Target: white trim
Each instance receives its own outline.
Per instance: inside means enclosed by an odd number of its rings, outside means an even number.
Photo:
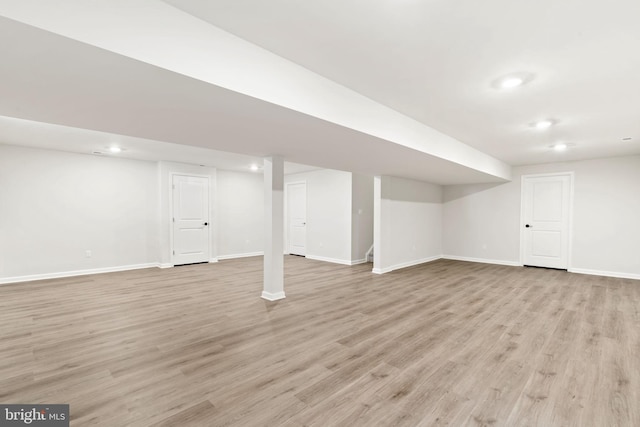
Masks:
[[[320,261],[333,263],[338,264],[351,266],[352,265],[360,264],[366,262],[366,260],[345,260],[326,257],[311,255],[307,254],[306,257],[308,259]]]
[[[220,260],[216,257],[212,258],[210,258],[208,262],[211,263],[216,263]]]
[[[0,278],[0,284],[4,284],[24,282],[31,281],[52,279],[70,277],[88,275],[106,273],[125,271],[132,270],[149,268],[160,267],[160,264],[156,263],[148,263],[144,264],[140,264],[110,267],[91,269],[41,274]]]
[[[262,298],[269,301],[274,301],[278,300],[283,299],[286,297],[284,291],[279,292],[275,293],[271,293],[266,291],[262,291],[261,298]]]
[[[396,270],[413,266],[430,262],[435,261],[442,258],[441,254],[436,256],[434,256],[416,260],[406,262],[383,268],[382,269],[378,268],[374,268],[371,273],[378,274],[382,274],[390,272]]]
[[[520,212],[520,263],[517,265],[524,265],[524,254],[525,250],[524,245],[524,232],[525,214],[524,210],[525,200],[524,198],[525,178],[556,177],[554,176],[569,176],[570,180],[569,185],[569,202],[568,223],[567,266],[567,271],[571,270],[573,238],[573,221],[574,199],[575,175],[575,171],[568,171],[564,172],[546,173],[521,175],[520,197],[521,201]]]
[[[601,276],[619,278],[629,279],[640,280],[640,274],[626,273],[606,271],[586,269],[577,268],[573,268],[568,270],[571,273]]]
[[[466,257],[450,255],[442,255],[442,259],[462,261],[480,263],[492,264],[510,266],[522,266],[522,264],[516,261],[497,260],[480,258]]]
[[[174,265],[170,263],[160,263],[159,262],[158,267],[162,269],[170,268],[174,267]]]
[[[216,261],[209,261],[212,262],[216,262],[219,260],[226,260],[231,259],[242,258],[260,256],[264,256],[264,252],[262,251],[258,251],[260,252],[242,253],[238,254],[220,255],[218,256]]]
[[[366,258],[362,259],[356,260],[351,260],[351,264],[349,265],[355,265],[364,264],[368,262]]]

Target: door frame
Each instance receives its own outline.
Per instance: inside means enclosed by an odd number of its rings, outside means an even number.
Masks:
[[[213,223],[211,220],[211,178],[209,175],[174,172],[169,172],[169,186],[168,190],[169,194],[168,198],[169,202],[169,257],[171,265],[175,267],[174,250],[174,232],[173,211],[174,207],[173,192],[173,181],[175,176],[181,176],[201,178],[206,178],[208,187],[207,202],[207,209],[209,226],[208,239],[208,248],[209,256],[207,262],[212,262]]]
[[[289,186],[294,185],[305,184],[305,219],[307,219],[308,213],[308,196],[307,198],[308,192],[307,180],[298,180],[300,181],[285,182],[284,201],[284,243],[284,254],[286,255],[290,254],[289,237],[289,215],[288,211],[289,201]],[[305,253],[307,247],[306,230],[305,232]]]
[[[573,235],[573,219],[574,189],[575,173],[572,171],[568,171],[564,172],[555,172],[535,174],[527,174],[521,176],[521,196],[520,219],[519,223],[520,229],[520,265],[525,266],[525,226],[525,182],[527,178],[535,178],[567,176],[569,177],[569,199],[568,203],[569,207],[568,217],[567,244],[567,271],[571,270]]]

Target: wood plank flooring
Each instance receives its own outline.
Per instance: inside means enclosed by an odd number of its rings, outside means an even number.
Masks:
[[[442,260],[382,275],[370,274],[371,264],[349,267],[286,256],[286,299],[272,303],[261,299],[262,258],[251,258],[167,269],[151,269],[0,286],[0,403],[70,403],[72,426],[599,426],[640,426],[640,281],[571,274],[559,271]]]

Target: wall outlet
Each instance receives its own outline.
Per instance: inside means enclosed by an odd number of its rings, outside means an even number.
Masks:
[[[92,251],[90,250],[86,250],[85,253],[85,257],[87,258],[91,258],[92,256]]]

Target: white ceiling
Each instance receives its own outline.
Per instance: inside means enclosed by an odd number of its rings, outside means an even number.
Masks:
[[[609,2],[565,0],[527,3],[507,1],[402,1],[356,2],[329,0],[318,2],[236,0],[168,0],[168,14],[178,19],[184,11],[270,51],[509,164],[514,165],[640,154],[640,78],[640,27],[634,22],[640,14],[640,2],[627,0]],[[45,6],[29,8],[30,0],[0,0],[0,16],[19,16],[36,27],[0,17],[0,79],[3,83],[0,111],[0,143],[26,145],[85,152],[89,145],[104,147],[114,138],[129,146],[122,156],[151,160],[173,160],[239,170],[263,156],[279,153],[292,162],[370,174],[396,175],[444,184],[501,181],[496,176],[327,121],[248,96],[98,47],[59,35],[65,32],[48,28]],[[125,18],[133,3],[65,0],[55,4],[62,14],[80,22],[98,7],[112,7]],[[531,73],[531,82],[513,90],[498,90],[492,85],[497,78],[515,72]],[[137,0],[135,4],[153,23],[156,0]],[[556,125],[544,132],[531,128],[530,123],[545,118],[556,120]],[[549,146],[559,140],[573,145],[565,153],[554,152]],[[107,30],[92,26],[87,18],[85,32],[91,36]],[[126,34],[124,27],[111,29]],[[155,40],[159,47],[168,40]],[[204,40],[191,40],[195,46]]]
[[[0,116],[133,137],[261,157],[279,154],[292,163],[357,172],[362,174],[399,176],[443,184],[504,181],[502,178],[398,144],[209,83],[107,50],[6,18],[0,18],[0,57],[4,58],[0,71],[0,81],[5,83],[0,101]],[[156,153],[152,151],[146,154],[152,160]],[[8,143],[0,134],[0,143]],[[174,13],[181,13],[175,9],[169,8]]]
[[[624,155],[640,153],[640,0],[540,0],[532,2],[505,0],[399,0],[363,1],[326,0],[316,2],[284,0],[165,0],[170,4],[333,80],[512,165],[517,165]],[[491,84],[495,79],[513,72],[533,73],[533,80],[525,86],[509,91],[495,90]],[[545,132],[535,131],[528,124],[546,118],[556,119],[557,125]],[[558,141],[576,145],[568,152],[557,154],[549,146]],[[621,140],[625,137],[633,137],[631,142]]]
[[[227,170],[242,172],[261,173],[263,161],[261,157],[227,152],[205,148],[158,141],[78,128],[0,116],[0,142],[4,144],[78,153],[82,154],[108,156],[116,158],[121,157],[132,159],[150,161],[168,161],[193,164]],[[285,162],[285,174],[292,174],[317,170],[317,167],[289,162]],[[110,153],[110,147],[123,147],[121,153]],[[258,167],[257,171],[252,170],[253,165]]]

